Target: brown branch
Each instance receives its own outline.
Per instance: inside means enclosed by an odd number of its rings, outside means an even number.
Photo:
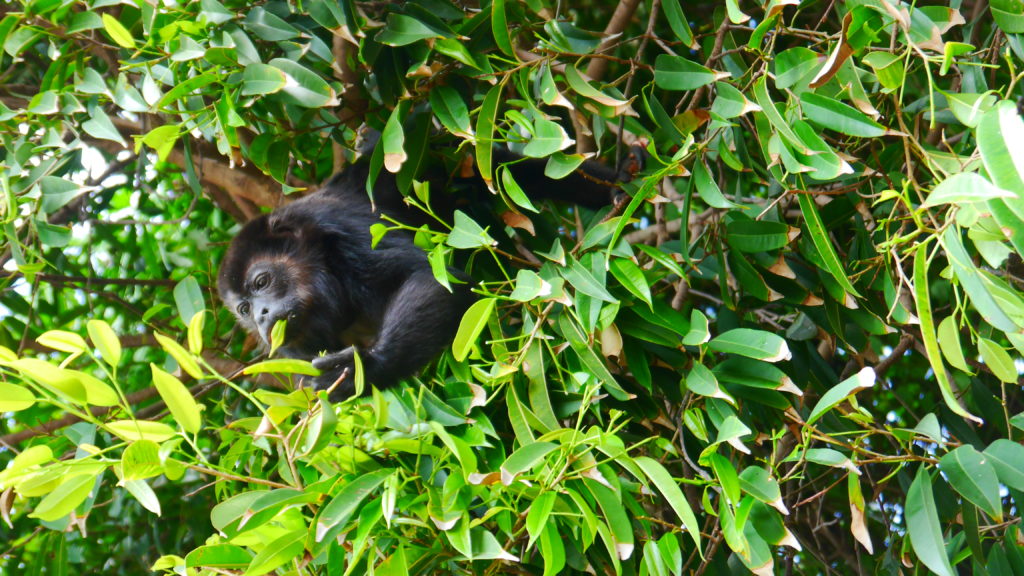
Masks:
[[[617,37],[623,32],[635,13],[639,4],[639,0],[621,0],[615,10],[604,31],[604,38],[595,52],[599,54],[610,49],[617,42]],[[608,60],[601,58],[593,58],[588,65],[587,76],[596,81],[601,81],[607,72]]]
[[[119,278],[106,278],[75,276],[69,276],[41,273],[36,273],[33,278],[44,282],[57,284],[68,283],[75,283],[93,285],[152,286],[167,286],[171,287],[175,286],[178,282],[174,280],[166,279],[141,279]],[[16,271],[12,272],[4,271],[0,271],[0,279],[15,278],[23,276],[21,272]]]
[[[356,62],[355,55],[352,48],[358,49],[358,44],[353,44],[352,40],[340,34],[336,34],[333,39],[332,51],[334,56],[333,68],[335,72],[335,76],[341,81],[344,88],[340,96],[343,105],[336,111],[336,115],[341,123],[355,129],[365,115],[369,103],[360,88],[361,78],[354,66]],[[336,141],[332,140],[333,162],[334,171],[340,171],[344,166],[344,147]]]
[[[913,345],[916,339],[912,333],[904,332],[901,336],[900,340],[897,345],[887,357],[879,361],[874,368],[877,377],[881,378],[890,367],[903,357],[904,353]]]
[[[705,64],[708,68],[712,68],[713,64],[721,55],[725,34],[729,29],[729,20],[725,18],[716,34],[711,53]],[[707,90],[707,86],[700,86],[694,93],[688,105],[687,110],[692,109],[697,106]]]

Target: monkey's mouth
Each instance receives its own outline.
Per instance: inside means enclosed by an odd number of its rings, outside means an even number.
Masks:
[[[284,322],[281,345],[291,345],[295,335],[294,326],[299,315],[298,311],[292,310],[286,313],[271,323],[265,332],[261,332],[260,335],[264,343],[268,348],[272,345],[274,329],[280,323]]]

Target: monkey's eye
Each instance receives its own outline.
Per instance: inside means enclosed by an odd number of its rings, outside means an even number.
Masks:
[[[254,288],[257,290],[261,290],[267,287],[269,283],[269,278],[267,274],[261,274],[255,279],[254,284]]]
[[[238,314],[243,317],[248,316],[250,310],[250,306],[249,302],[241,302],[236,309]]]

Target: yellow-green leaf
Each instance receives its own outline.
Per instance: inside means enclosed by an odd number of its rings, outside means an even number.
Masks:
[[[177,378],[161,369],[152,363],[151,366],[154,384],[175,420],[189,433],[196,433],[201,427],[201,416],[199,407],[188,390]]]
[[[133,37],[129,30],[110,14],[103,13],[102,18],[104,28],[113,41],[120,46],[127,49],[135,49],[135,42]]]
[[[102,320],[96,320],[94,319],[87,322],[87,328],[90,338],[105,361],[111,366],[115,366],[119,363],[121,355],[121,345],[116,334],[109,324]]]

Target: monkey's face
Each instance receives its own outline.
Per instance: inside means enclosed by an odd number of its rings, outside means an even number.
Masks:
[[[303,288],[309,283],[303,281],[303,270],[287,258],[266,257],[253,259],[242,277],[221,286],[221,297],[247,331],[258,336],[265,347],[270,345],[272,328],[280,320],[288,321],[285,343],[293,339],[295,331],[302,324],[310,305],[309,296]]]
[[[322,351],[340,349],[343,343],[339,335],[352,321],[352,310],[336,277],[331,272],[325,254],[323,237],[311,226],[293,217],[287,211],[269,216],[261,216],[247,223],[232,242],[221,264],[218,279],[218,290],[225,305],[234,313],[242,327],[257,337],[265,348],[270,347],[272,329],[278,321],[286,321],[285,338],[279,353],[286,356],[310,359]]]

